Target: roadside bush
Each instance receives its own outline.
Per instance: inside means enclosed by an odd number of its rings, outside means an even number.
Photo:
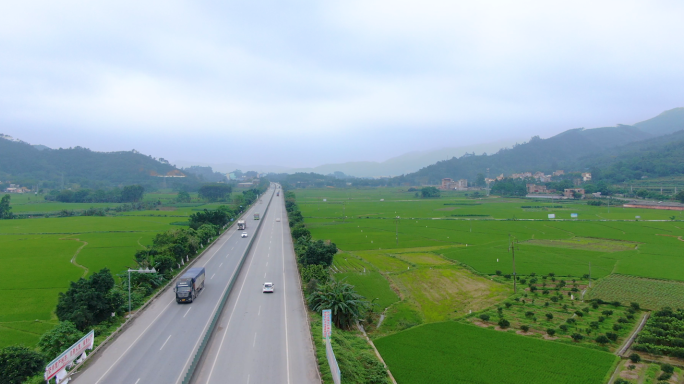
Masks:
[[[38,343],[39,348],[48,359],[52,360],[69,347],[78,341],[83,335],[71,321],[61,321],[56,327],[42,335]]]
[[[26,379],[39,373],[44,369],[46,361],[43,355],[24,346],[10,346],[0,350],[0,383],[5,384],[22,384]]]

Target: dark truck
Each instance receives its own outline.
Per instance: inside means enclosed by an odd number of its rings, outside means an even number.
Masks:
[[[205,275],[205,268],[189,268],[178,280],[174,291],[176,294],[176,299],[177,303],[187,302],[192,303],[204,287]]]

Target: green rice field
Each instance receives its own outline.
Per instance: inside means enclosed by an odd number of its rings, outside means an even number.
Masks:
[[[375,340],[375,344],[398,383],[428,384],[452,383],[551,384],[593,384],[606,382],[619,358],[610,353],[540,340],[454,322],[445,322],[424,325]]]
[[[114,217],[88,217],[44,218],[0,221],[0,257],[3,267],[3,277],[0,281],[0,295],[11,298],[12,305],[6,305],[0,308],[0,348],[14,344],[35,345],[42,334],[54,326],[57,320],[53,312],[57,302],[58,293],[66,290],[70,282],[106,267],[116,275],[134,264],[133,257],[135,252],[145,244],[150,244],[155,234],[170,229],[170,223],[179,218],[163,217],[133,216],[128,217],[118,216]]]

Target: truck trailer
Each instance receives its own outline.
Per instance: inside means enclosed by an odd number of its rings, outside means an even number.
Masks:
[[[192,303],[203,289],[205,280],[205,268],[201,267],[202,268],[189,268],[178,280],[175,288],[176,298],[177,303],[187,302]]]
[[[237,223],[237,229],[240,230],[245,230],[246,228],[246,224],[244,220],[239,220]]]
[[[260,219],[260,215],[259,213],[255,213],[254,216],[254,220],[258,220]]]

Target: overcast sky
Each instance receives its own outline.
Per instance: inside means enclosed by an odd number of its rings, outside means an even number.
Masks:
[[[631,124],[684,104],[684,1],[662,1],[400,1],[364,0],[286,1],[44,1],[6,1],[0,14],[0,132],[34,143],[57,147],[83,146],[102,151],[135,149],[157,157],[206,163],[254,163],[300,166],[355,160],[382,160],[410,151],[481,143],[510,138],[548,137],[569,128]]]

